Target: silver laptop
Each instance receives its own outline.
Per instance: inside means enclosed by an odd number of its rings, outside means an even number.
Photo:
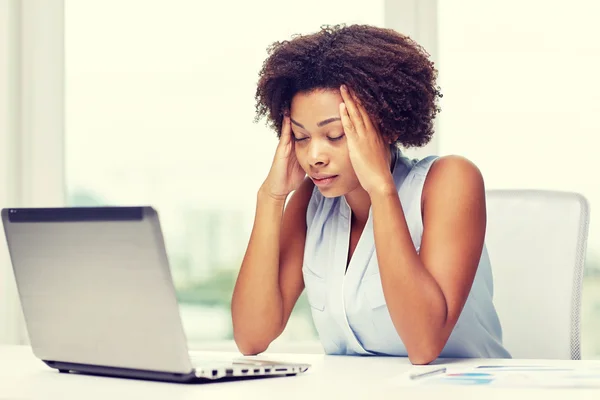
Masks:
[[[158,214],[152,207],[70,207],[66,208],[10,208],[2,210],[2,220],[31,345],[35,356],[59,371],[178,382],[205,382],[293,375],[306,371],[311,365],[266,361],[243,357],[236,360],[210,359],[194,359],[188,351],[187,340],[181,320]]]

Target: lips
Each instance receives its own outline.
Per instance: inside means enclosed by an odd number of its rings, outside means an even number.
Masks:
[[[322,188],[326,187],[334,183],[338,175],[327,175],[319,174],[311,176],[311,177],[315,185],[316,185]]]
[[[322,180],[335,177],[338,175],[332,175],[316,174],[311,176],[313,180]]]

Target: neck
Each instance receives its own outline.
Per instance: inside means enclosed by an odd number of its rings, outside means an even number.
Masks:
[[[352,212],[352,222],[357,224],[361,226],[365,224],[368,218],[371,202],[370,198],[367,192],[359,185],[357,188],[350,192],[345,195],[346,202],[347,202]]]

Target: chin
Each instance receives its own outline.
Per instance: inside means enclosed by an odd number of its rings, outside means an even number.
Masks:
[[[331,187],[333,188],[318,188],[318,189],[323,196],[323,197],[330,198],[334,198],[339,197],[344,195],[348,192],[347,191],[339,188]]]

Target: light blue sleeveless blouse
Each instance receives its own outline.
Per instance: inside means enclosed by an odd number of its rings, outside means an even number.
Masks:
[[[383,293],[376,254],[371,211],[347,270],[346,265],[349,244],[351,210],[344,197],[324,198],[315,186],[307,210],[307,232],[304,255],[303,276],[314,323],[325,353],[340,355],[382,355],[407,356],[407,351],[391,320]],[[492,300],[493,294],[492,272],[487,251],[485,245],[471,291],[459,319],[440,357],[510,358],[510,353],[502,346],[502,329]],[[421,195],[427,173],[436,157],[430,156],[420,161],[410,160],[401,154],[400,149],[393,149],[393,176],[414,245],[418,252],[420,248],[423,229],[421,209]]]

